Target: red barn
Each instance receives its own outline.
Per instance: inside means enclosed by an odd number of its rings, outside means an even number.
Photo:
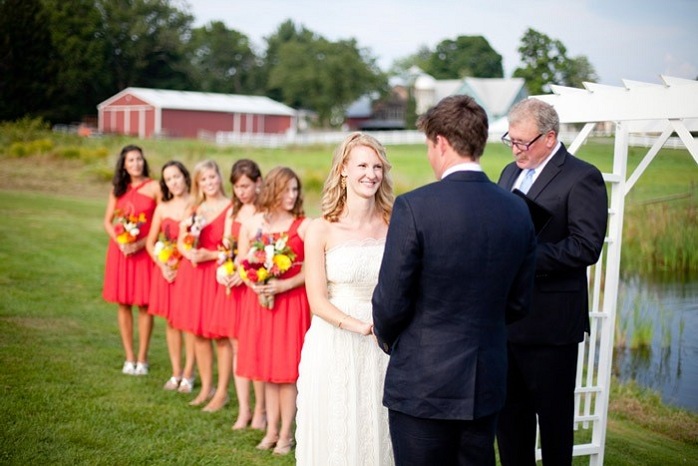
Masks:
[[[296,110],[264,96],[249,96],[226,94],[150,89],[129,87],[98,105],[98,127],[101,132],[129,135],[144,138],[155,136],[195,138],[203,131],[216,133],[220,131],[244,134],[283,134],[296,131]]]

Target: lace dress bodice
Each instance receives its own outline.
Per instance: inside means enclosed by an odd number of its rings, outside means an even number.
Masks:
[[[372,322],[371,307],[372,294],[377,282],[383,250],[385,243],[383,239],[378,240],[369,238],[361,241],[354,241],[341,244],[327,251],[325,257],[326,275],[328,283],[328,295],[331,302],[341,309],[347,308],[347,313],[361,321]]]

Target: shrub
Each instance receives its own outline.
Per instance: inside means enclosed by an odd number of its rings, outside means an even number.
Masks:
[[[90,162],[107,159],[109,152],[105,147],[99,147],[97,148],[82,148],[80,152],[80,159],[86,162]]]
[[[27,142],[47,137],[50,133],[50,128],[48,123],[41,118],[24,117],[18,120],[9,122],[4,122],[0,123],[0,144],[4,145],[16,142]]]
[[[25,157],[29,155],[26,144],[22,142],[15,142],[10,145],[7,151],[7,156],[14,158],[21,158]]]
[[[81,157],[81,150],[79,147],[69,146],[67,147],[63,147],[59,148],[55,151],[55,155],[59,158],[70,159],[77,159]]]

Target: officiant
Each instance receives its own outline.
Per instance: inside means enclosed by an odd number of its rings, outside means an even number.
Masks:
[[[607,224],[607,193],[602,175],[596,167],[573,156],[559,140],[559,116],[552,106],[534,97],[518,102],[509,112],[509,130],[501,139],[511,149],[515,160],[503,169],[498,184],[506,189],[521,192],[538,212],[544,212],[545,222],[537,225],[536,275],[531,310],[527,317],[508,326],[508,367],[507,400],[498,422],[497,440],[502,466],[535,464],[536,414],[540,428],[543,463],[553,465],[571,465],[573,448],[574,397],[578,345],[589,331],[587,276],[587,267],[597,262],[602,250]]]

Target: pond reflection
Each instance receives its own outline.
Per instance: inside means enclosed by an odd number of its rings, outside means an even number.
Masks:
[[[683,284],[662,283],[658,284],[636,278],[622,280],[619,291],[613,370],[615,375],[622,381],[634,380],[639,384],[659,392],[666,403],[698,411],[698,333],[698,282]]]

